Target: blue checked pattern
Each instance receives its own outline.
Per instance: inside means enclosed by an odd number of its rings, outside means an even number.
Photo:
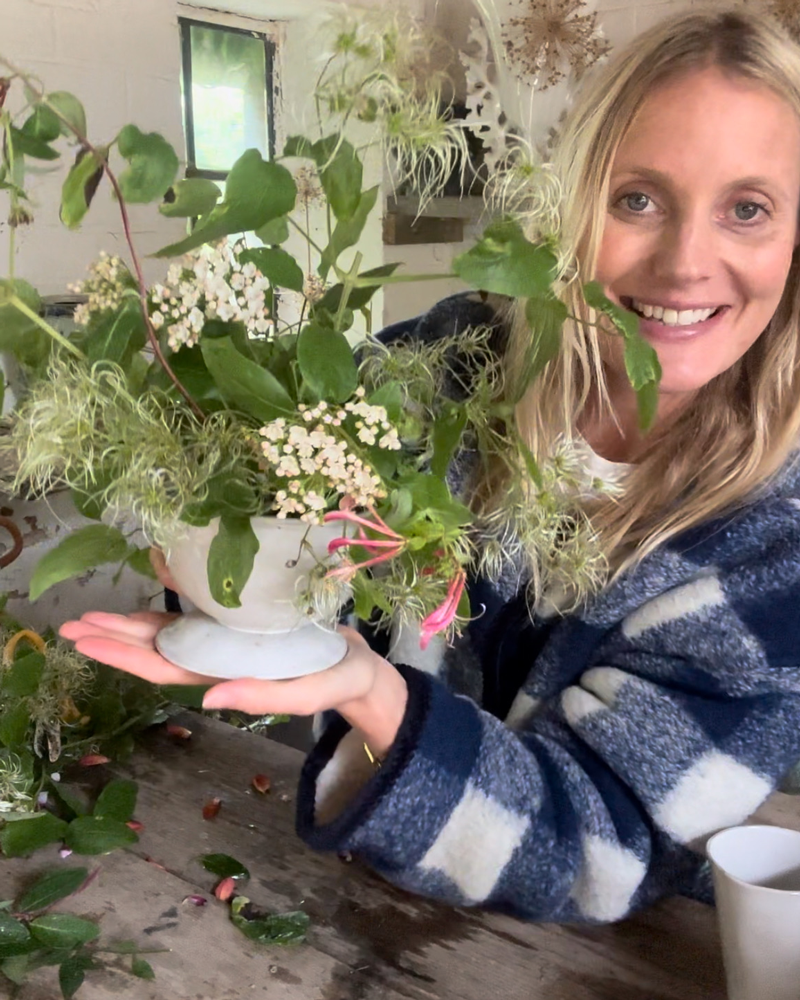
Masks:
[[[352,778],[364,754],[341,719],[334,718],[305,764],[298,801],[298,833],[314,848],[356,852],[392,883],[458,905],[485,905],[531,920],[602,922],[615,921],[667,894],[707,894],[701,845],[710,833],[748,818],[800,757],[800,475],[793,463],[763,496],[734,515],[696,528],[655,553],[579,612],[553,621],[530,621],[519,598],[474,580],[470,595],[487,609],[455,646],[416,665],[411,643],[399,668],[408,682],[410,702],[397,739],[383,768],[352,784],[335,812],[321,808],[327,799]],[[470,295],[444,301],[422,320],[392,328],[387,336],[427,336],[490,320],[489,307]]]

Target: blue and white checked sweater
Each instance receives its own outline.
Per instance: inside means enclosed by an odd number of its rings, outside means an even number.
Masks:
[[[408,683],[409,702],[398,736],[381,770],[363,775],[364,752],[340,717],[328,727],[304,766],[298,802],[298,831],[311,847],[354,852],[392,882],[418,893],[460,905],[481,904],[537,921],[615,921],[667,894],[704,894],[703,842],[710,833],[748,818],[800,757],[800,468],[793,466],[762,497],[734,515],[696,528],[660,549],[575,615],[531,622],[522,599],[475,580],[470,591],[473,604],[487,609],[453,649],[431,646],[425,655],[411,642],[391,656]],[[392,328],[390,335],[432,336],[489,320],[486,306],[463,296],[445,301],[420,320]]]

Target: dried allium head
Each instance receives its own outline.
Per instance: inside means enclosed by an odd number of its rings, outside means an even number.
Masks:
[[[324,198],[318,175],[313,167],[305,166],[298,169],[294,176],[297,191],[298,203],[306,207],[323,202]]]
[[[507,56],[519,75],[532,78],[534,84],[542,90],[557,83],[571,71],[577,79],[592,65],[609,51],[610,47],[598,28],[596,13],[580,13],[586,6],[584,0],[519,0],[527,10],[523,13],[510,19],[503,32]]]

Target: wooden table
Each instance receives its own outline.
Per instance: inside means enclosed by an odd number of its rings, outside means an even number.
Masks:
[[[116,971],[89,972],[77,1000],[240,1000],[267,997],[283,1000],[632,1000],[724,1000],[725,993],[714,911],[685,899],[668,900],[632,920],[600,928],[529,925],[504,916],[442,906],[396,890],[360,864],[309,851],[294,833],[294,796],[302,755],[299,751],[212,720],[193,715],[182,721],[194,731],[190,740],[179,745],[161,730],[150,734],[129,764],[114,770],[139,782],[137,817],[145,826],[137,846],[96,860],[102,872],[85,891],[57,908],[100,919],[103,939],[135,939],[146,947],[172,950],[147,956],[156,973],[155,981],[142,981]],[[196,857],[209,851],[231,854],[247,866],[253,878],[243,891],[260,907],[277,912],[303,908],[312,921],[306,944],[290,948],[272,948],[250,942],[229,920],[227,907],[212,896],[214,877],[203,870]],[[56,864],[92,865],[93,859],[71,858],[61,863],[54,849],[44,849],[29,859],[6,860],[0,864],[0,898],[10,898],[40,870]],[[759,820],[800,828],[800,800],[778,795],[759,813]],[[58,995],[54,968],[36,972],[19,994],[19,1000],[54,1000]],[[202,819],[202,805],[215,795],[223,799],[220,814],[212,821]],[[265,797],[249,788],[255,773],[269,774],[273,787]],[[210,901],[201,909],[183,901],[191,893],[203,893]]]

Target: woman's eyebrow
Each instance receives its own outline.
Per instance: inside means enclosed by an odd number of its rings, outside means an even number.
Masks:
[[[641,179],[650,181],[664,187],[674,187],[674,180],[670,174],[650,167],[631,165],[625,165],[618,169],[612,169],[611,179],[617,184],[625,180]],[[778,178],[755,174],[736,178],[724,186],[726,192],[741,189],[765,189],[784,199],[788,199],[794,195],[779,182]]]

